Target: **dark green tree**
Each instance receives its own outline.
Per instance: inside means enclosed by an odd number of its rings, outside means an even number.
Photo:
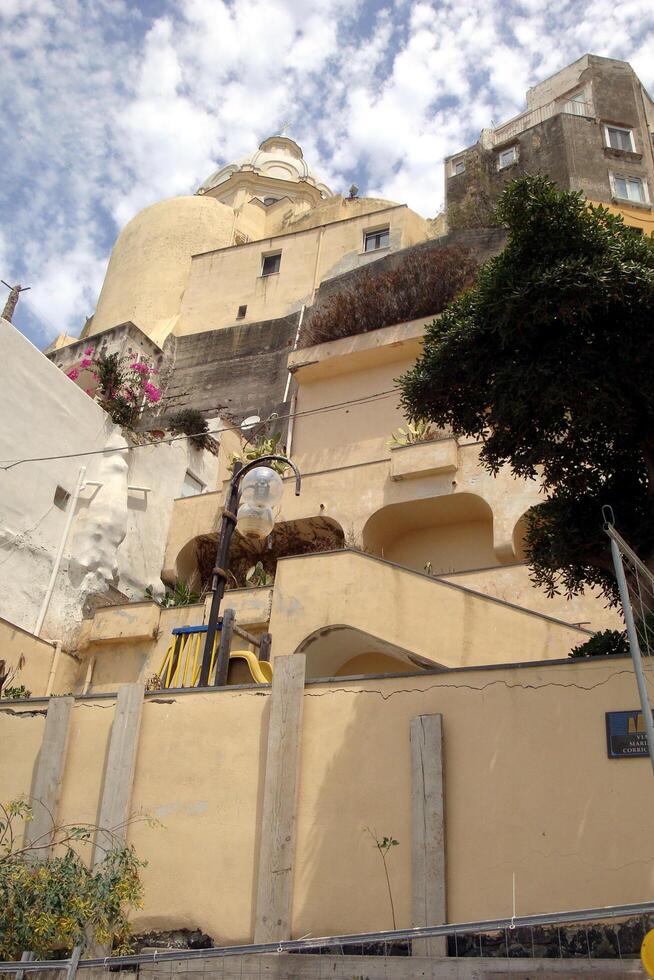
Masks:
[[[621,531],[649,567],[654,567],[654,246],[602,207],[589,207],[579,193],[560,192],[546,176],[525,176],[509,184],[497,206],[497,217],[509,232],[505,250],[482,267],[474,285],[451,303],[428,328],[423,353],[412,370],[400,379],[404,409],[411,419],[426,419],[482,441],[481,461],[494,475],[505,464],[519,477],[542,479],[544,500],[527,514],[526,549],[534,580],[550,592],[577,593],[586,585],[599,585],[610,598],[616,597],[607,539],[602,530],[601,505],[612,505]]]

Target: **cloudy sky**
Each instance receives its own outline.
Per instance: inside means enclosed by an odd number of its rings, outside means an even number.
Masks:
[[[478,0],[216,0],[0,0],[0,104],[1,108],[0,279],[32,286],[22,299],[14,322],[40,347],[64,329],[76,335],[95,305],[111,247],[118,231],[137,210],[164,197],[192,192],[217,166],[251,151],[261,140],[285,125],[319,176],[338,192],[356,181],[361,191],[405,202],[425,216],[434,216],[442,206],[442,157],[476,140],[480,129],[510,117],[524,107],[525,89],[587,52],[629,60],[650,90],[654,89],[654,4],[649,0]]]

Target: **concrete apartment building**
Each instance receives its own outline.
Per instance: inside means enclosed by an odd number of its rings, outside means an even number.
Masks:
[[[546,173],[564,190],[581,191],[587,199],[622,214],[626,223],[650,236],[654,230],[652,207],[654,191],[654,103],[628,63],[587,54],[569,66],[527,91],[527,110],[495,128],[483,130],[477,143],[445,159],[446,212],[450,229],[481,226],[488,222],[489,212],[507,182],[524,173]]]
[[[531,583],[523,549],[524,514],[541,499],[539,483],[481,469],[478,443],[439,431],[416,443],[392,442],[404,422],[394,382],[418,357],[426,325],[439,312],[403,305],[404,316],[376,324],[343,315],[333,336],[311,334],[325,311],[449,257],[477,263],[503,248],[503,230],[483,227],[483,210],[510,176],[534,168],[622,212],[628,222],[647,230],[653,185],[651,101],[628,65],[588,55],[529,92],[528,111],[446,161],[449,234],[400,203],[335,194],[314,174],[294,140],[275,134],[250,155],[213,173],[194,194],[158,203],[136,215],[116,240],[95,313],[78,338],[61,335],[44,357],[3,320],[0,399],[6,412],[22,407],[12,431],[4,431],[0,458],[16,462],[2,474],[0,594],[0,654],[33,695],[0,709],[0,799],[27,795],[69,823],[140,810],[159,818],[163,826],[130,825],[127,836],[144,859],[145,904],[133,920],[136,932],[200,928],[217,944],[380,930],[392,926],[377,850],[366,827],[398,838],[390,869],[398,927],[478,920],[510,913],[514,875],[522,914],[646,901],[654,873],[649,815],[654,799],[646,758],[616,759],[607,754],[606,712],[634,707],[638,698],[628,660],[570,660],[571,649],[619,620],[598,596],[549,597]],[[253,431],[243,421],[258,416],[262,436],[280,431],[282,446],[303,473],[301,494],[287,475],[275,529],[260,546],[235,534],[232,567],[265,561],[271,577],[256,586],[235,578],[224,598],[242,632],[232,650],[235,661],[259,656],[261,636],[270,634],[272,686],[235,670],[226,686],[198,687],[192,647],[206,626],[218,528],[228,500],[231,453],[243,450]],[[96,401],[84,358],[89,348],[129,356],[156,366],[163,395],[132,431],[119,427]],[[171,433],[168,418],[182,407],[201,410],[214,436],[205,446]],[[147,585],[182,582],[201,594],[194,604],[165,608],[142,595]],[[629,833],[616,832],[629,814]]]

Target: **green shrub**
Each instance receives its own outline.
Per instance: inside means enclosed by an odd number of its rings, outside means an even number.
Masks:
[[[181,411],[170,417],[168,424],[171,430],[175,433],[179,433],[187,435],[191,443],[198,448],[205,448],[208,440],[208,422],[199,410],[189,408]]]

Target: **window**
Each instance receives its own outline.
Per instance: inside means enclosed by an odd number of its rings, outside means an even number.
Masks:
[[[61,486],[57,486],[54,495],[53,501],[55,506],[59,509],[65,511],[67,510],[68,502],[70,498],[70,493]]]
[[[569,99],[564,106],[566,112],[576,115],[584,116],[588,114],[590,108],[585,99],[585,94],[583,90],[581,90],[569,97]]]
[[[639,177],[614,174],[610,174],[610,180],[613,196],[619,199],[636,203],[644,204],[648,203],[648,198],[647,187],[643,180]]]
[[[364,232],[364,251],[369,252],[390,246],[389,245],[389,227],[374,231]]]
[[[267,207],[272,205],[277,202],[278,198],[270,196],[267,196],[262,199],[263,204]]]
[[[242,305],[238,307],[237,315],[236,319],[241,319],[245,317],[247,310],[247,305]]]
[[[499,152],[498,161],[498,170],[504,169],[517,161],[518,157],[518,149],[515,145]]]
[[[606,125],[605,128],[605,136],[606,146],[612,149],[634,152],[635,150],[632,129]]]
[[[452,175],[456,175],[461,174],[465,172],[465,162],[463,158],[459,158],[459,159],[452,161]]]
[[[261,276],[263,277],[279,273],[281,262],[281,252],[275,253],[263,256],[262,263]]]
[[[205,485],[188,470],[185,475],[181,491],[181,497],[188,497],[200,494],[204,491]]]

